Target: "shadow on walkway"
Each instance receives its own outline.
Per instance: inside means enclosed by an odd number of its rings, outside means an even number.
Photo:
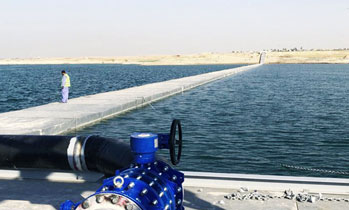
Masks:
[[[200,198],[198,198],[196,194],[190,191],[186,190],[184,190],[184,203],[185,209],[196,210],[224,210],[224,209]]]

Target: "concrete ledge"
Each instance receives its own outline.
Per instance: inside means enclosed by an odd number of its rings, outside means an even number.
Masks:
[[[28,169],[12,170],[0,169],[0,180],[23,180],[27,179],[40,180],[44,180],[54,182],[66,182],[73,183],[78,182],[76,183],[91,182],[96,182],[102,179],[103,178],[103,174],[92,172],[76,172],[68,171],[70,172],[64,171],[58,171],[38,169]]]
[[[185,178],[184,186],[213,188],[230,189],[238,189],[241,187],[247,187],[251,189],[274,191],[283,191],[289,189],[297,192],[304,191],[315,193],[320,193],[349,194],[349,179],[329,178],[307,177],[281,176],[248,174],[242,174],[198,172],[184,172]]]

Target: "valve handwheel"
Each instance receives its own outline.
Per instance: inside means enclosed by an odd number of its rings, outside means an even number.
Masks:
[[[170,155],[172,164],[175,165],[176,165],[179,163],[181,155],[182,147],[182,131],[181,127],[180,120],[174,119],[171,126],[169,141]],[[177,129],[178,127],[178,139],[176,139]],[[178,144],[177,155],[176,154],[176,147]]]

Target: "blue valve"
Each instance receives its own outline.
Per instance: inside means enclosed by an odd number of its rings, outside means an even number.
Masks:
[[[133,133],[130,138],[131,149],[134,155],[134,164],[128,168],[120,171],[116,171],[115,176],[105,179],[101,187],[96,192],[80,202],[74,203],[69,200],[61,204],[61,210],[70,210],[74,209],[78,210],[87,209],[104,209],[151,210],[184,210],[183,203],[183,189],[182,184],[184,181],[184,174],[172,168],[166,163],[160,160],[157,160],[155,154],[158,149],[170,149],[171,161],[174,165],[179,163],[182,147],[182,134],[181,125],[179,120],[174,120],[171,126],[171,130],[169,134],[139,133]]]
[[[158,140],[158,136],[157,134],[147,133],[133,133],[131,136],[130,141],[131,149],[134,154],[135,160],[136,163],[141,164],[150,163],[155,161],[155,154],[158,149],[159,145]]]

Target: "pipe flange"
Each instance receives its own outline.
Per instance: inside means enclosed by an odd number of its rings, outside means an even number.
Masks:
[[[134,202],[128,198],[118,194],[110,193],[101,193],[93,195],[82,202],[76,207],[76,210],[87,210],[85,209],[92,210],[141,210],[141,208]]]

